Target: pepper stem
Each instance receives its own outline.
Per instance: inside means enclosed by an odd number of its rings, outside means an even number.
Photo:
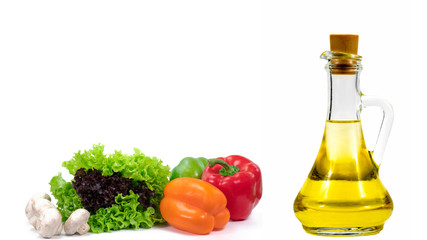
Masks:
[[[230,165],[226,162],[224,160],[218,159],[209,159],[207,160],[209,167],[212,167],[217,164],[221,165],[223,168],[220,169],[219,173],[224,176],[231,176],[240,171],[239,167],[231,165]]]

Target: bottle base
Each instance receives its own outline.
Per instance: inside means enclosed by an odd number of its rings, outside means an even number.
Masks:
[[[304,229],[307,233],[319,236],[338,236],[336,237],[343,236],[358,236],[373,235],[377,234],[383,229],[383,225],[378,225],[380,226],[366,227],[353,227],[345,228],[347,227],[340,228],[318,227],[309,227],[303,226]]]

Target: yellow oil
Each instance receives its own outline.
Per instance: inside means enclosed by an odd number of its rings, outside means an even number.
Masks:
[[[390,217],[393,207],[392,199],[378,177],[378,167],[367,150],[363,135],[360,121],[327,121],[324,134],[319,152],[313,167],[294,203],[294,212],[307,232],[318,235],[368,235],[378,233],[383,227],[384,222]]]

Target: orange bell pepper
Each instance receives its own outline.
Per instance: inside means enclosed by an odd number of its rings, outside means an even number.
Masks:
[[[164,190],[164,197],[160,204],[160,210],[163,217],[169,224],[178,229],[197,234],[208,234],[214,229],[221,229],[226,225],[231,215],[226,207],[227,203],[225,195],[217,188],[210,183],[194,178],[183,177],[181,178],[177,178],[168,183]]]

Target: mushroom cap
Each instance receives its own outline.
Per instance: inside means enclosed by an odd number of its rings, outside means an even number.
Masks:
[[[26,214],[29,221],[33,226],[34,227],[36,227],[37,220],[39,219],[41,213],[45,210],[51,208],[56,208],[54,204],[48,200],[44,198],[32,198],[27,205],[26,210]]]
[[[45,199],[49,201],[51,201],[51,196],[50,198],[49,194],[40,192],[41,193],[38,193],[34,194],[28,202],[26,206],[25,212],[28,219],[30,220],[33,216],[35,213],[33,208],[34,206],[35,200],[40,199]]]
[[[86,224],[90,216],[90,213],[85,209],[78,209],[74,211],[66,221],[64,225],[64,230],[67,235],[71,235],[77,232],[80,227]]]
[[[59,229],[63,230],[62,229],[62,217],[60,212],[55,208],[48,208],[43,211],[40,215],[39,219],[37,220],[36,227],[37,232],[43,237],[48,238],[49,238],[61,232],[60,231]]]

